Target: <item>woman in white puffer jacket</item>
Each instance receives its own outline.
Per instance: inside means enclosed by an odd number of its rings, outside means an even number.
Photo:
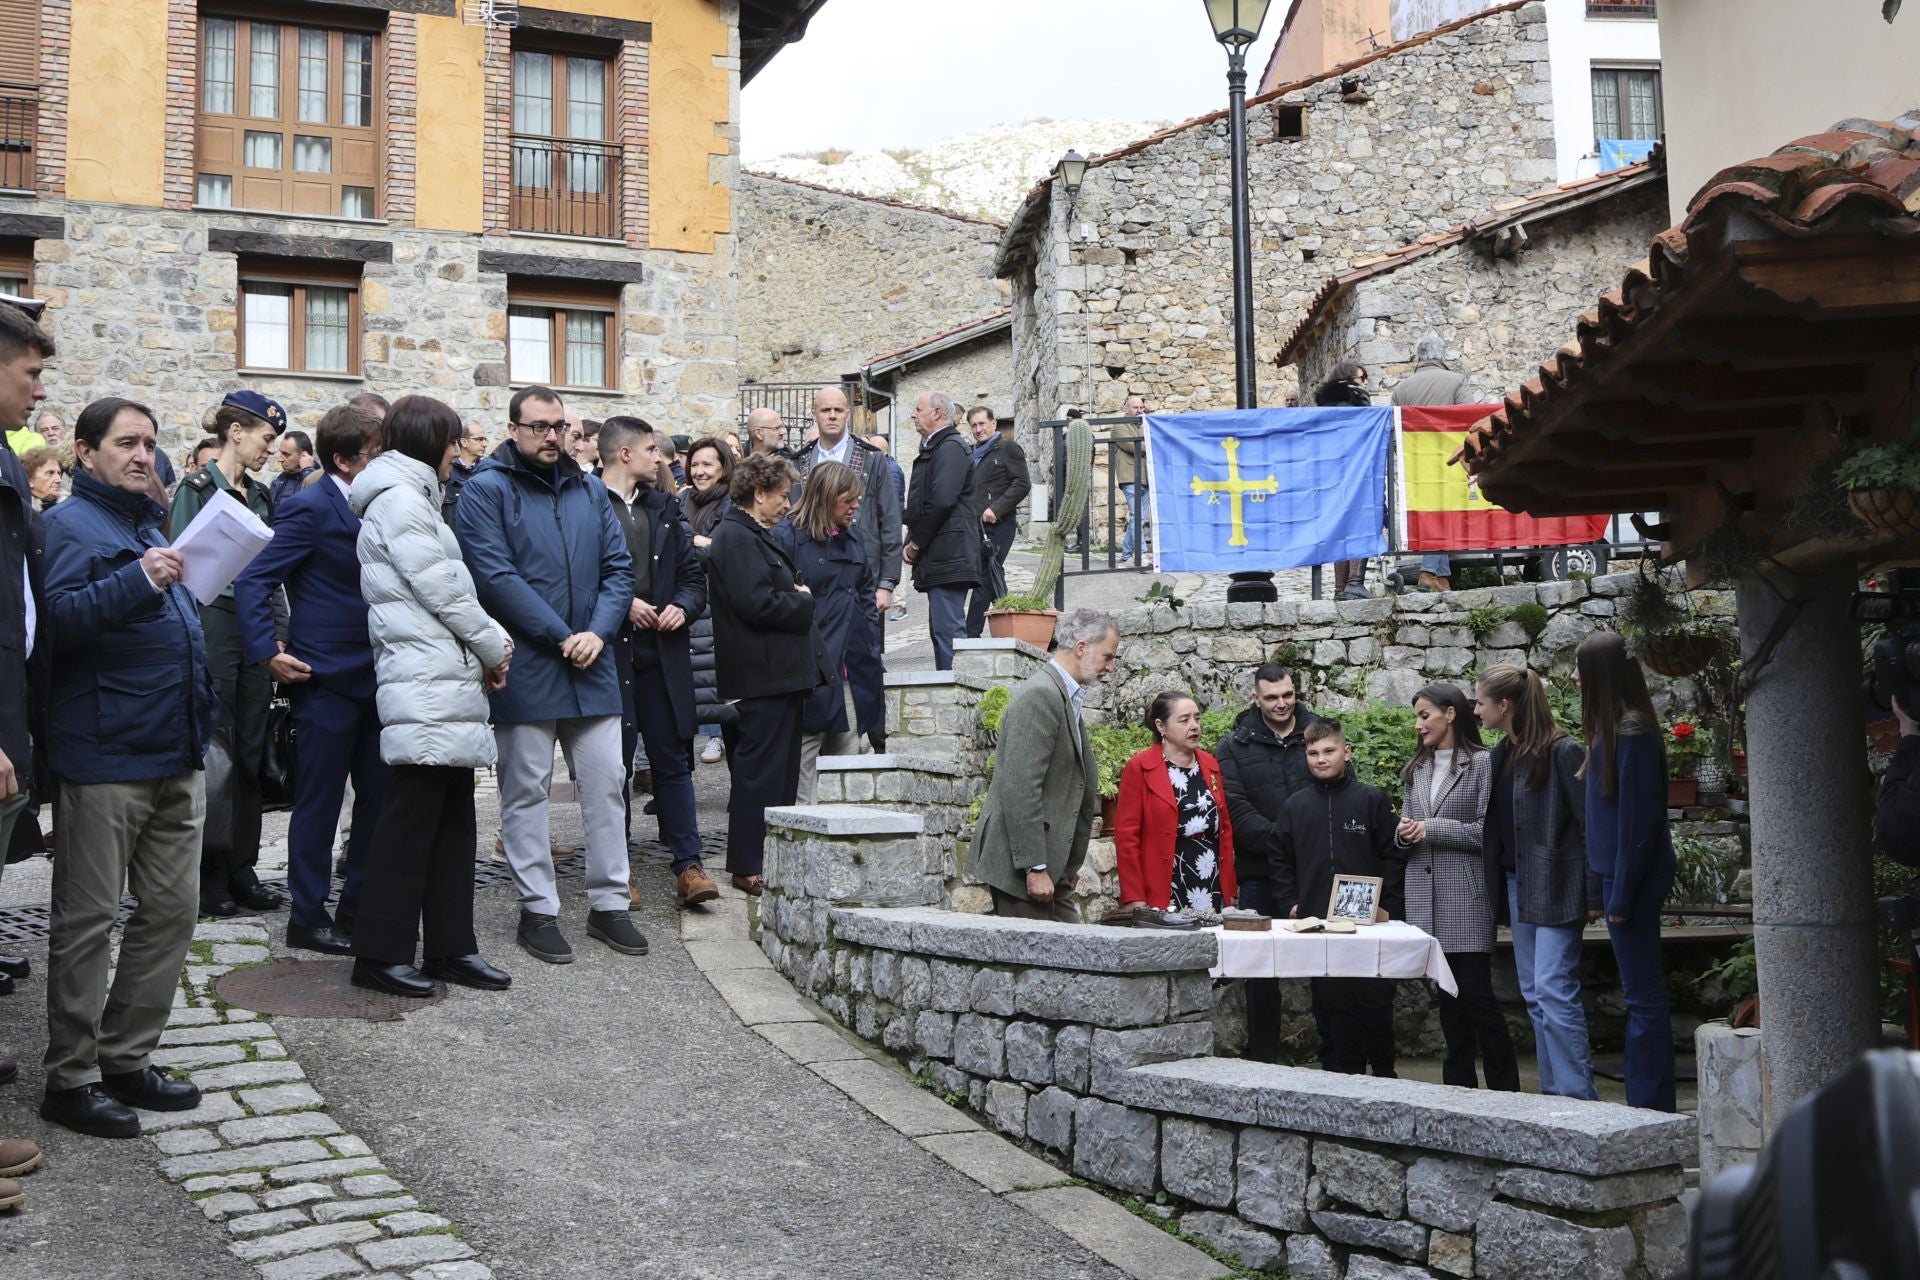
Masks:
[[[506,631],[483,611],[456,539],[441,517],[441,491],[464,426],[454,409],[427,396],[406,396],[393,406],[383,425],[383,452],[354,479],[348,503],[363,521],[357,545],[376,666],[381,753],[393,772],[372,845],[354,935],[354,985],[401,995],[431,996],[434,978],[482,989],[505,989],[511,978],[479,957],[473,928],[474,770],[496,761],[487,693],[504,685],[512,647]],[[416,936],[424,932],[424,965],[414,967]]]

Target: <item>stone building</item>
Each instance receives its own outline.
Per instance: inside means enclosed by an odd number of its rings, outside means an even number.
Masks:
[[[944,210],[832,190],[788,179],[746,172],[736,192],[740,257],[740,374],[743,382],[833,381],[876,359],[1004,309],[1011,288],[992,273],[994,252],[1005,225]]]
[[[1446,229],[1556,178],[1545,9],[1537,0],[1516,0],[1253,100],[1249,108],[1256,348],[1270,357],[1297,324],[1328,272]],[[1043,420],[1063,401],[1115,413],[1132,392],[1165,411],[1231,406],[1234,390],[1227,123],[1222,111],[1174,127],[1092,161],[1070,218],[1067,197],[1050,178],[1028,194],[1001,243],[995,270],[1013,282],[1016,413],[1022,424]],[[1261,402],[1279,405],[1293,380],[1267,372]]]
[[[985,405],[1002,421],[1012,421],[1012,390],[1011,311],[1003,310],[872,358],[857,371],[860,384],[867,392],[870,404],[881,414],[891,411],[891,426],[899,432],[910,428],[909,412],[919,396],[926,391],[945,391],[966,407]],[[887,430],[887,420],[881,416],[877,429]]]
[[[517,12],[518,28],[481,22],[483,6],[449,0],[355,0],[258,6],[189,0],[0,0],[0,28],[24,55],[0,71],[0,278],[44,300],[60,352],[48,378],[55,406],[70,413],[102,393],[130,394],[154,405],[169,449],[196,437],[203,413],[226,391],[245,384],[281,399],[303,424],[354,392],[428,392],[498,428],[515,385],[557,383],[591,417],[632,410],[691,432],[734,419],[737,319],[733,215],[739,82],[803,29],[810,0],[758,0],[745,10],[728,0],[559,0]]]
[[[1436,332],[1446,343],[1449,357],[1481,397],[1493,397],[1535,375],[1537,353],[1566,331],[1628,258],[1665,226],[1666,204],[1664,161],[1656,160],[1505,201],[1467,223],[1382,255],[1361,260],[1326,281],[1299,325],[1274,360],[1297,371],[1299,385],[1309,391],[1327,379],[1339,361],[1356,360],[1367,366],[1373,388],[1388,392],[1415,367],[1414,347],[1423,335]]]

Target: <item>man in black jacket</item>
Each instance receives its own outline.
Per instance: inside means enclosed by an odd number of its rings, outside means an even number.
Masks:
[[[967,423],[974,442],[972,449],[974,498],[973,510],[980,524],[983,541],[982,555],[993,558],[993,569],[1002,571],[1016,536],[1018,507],[1031,491],[1028,461],[1017,441],[999,431],[997,419],[989,407],[982,405],[968,410]],[[1004,582],[1004,577],[983,562],[981,583],[972,590],[966,618],[966,636],[977,639],[984,631],[986,610],[991,603],[995,581]]]
[[[1271,916],[1283,914],[1274,900],[1271,865],[1275,850],[1275,827],[1290,796],[1310,785],[1303,734],[1317,719],[1313,712],[1299,705],[1295,683],[1284,666],[1269,662],[1254,670],[1254,703],[1238,717],[1232,730],[1213,747],[1220,764],[1234,836],[1239,905]],[[1248,1057],[1260,1061],[1277,1060],[1280,1011],[1279,985],[1275,979],[1252,979],[1247,983]]]
[[[1383,880],[1380,904],[1391,918],[1404,918],[1405,851],[1395,846],[1395,816],[1384,794],[1351,775],[1352,751],[1337,720],[1319,719],[1303,733],[1311,781],[1288,799],[1276,826],[1273,887],[1277,913],[1293,919],[1328,915],[1336,875],[1376,876]],[[1370,1063],[1376,1076],[1395,1076],[1392,1020],[1393,982],[1387,978],[1312,978],[1313,1010],[1321,1041],[1320,1060],[1326,1070],[1363,1075]]]
[[[905,511],[907,541],[902,558],[914,568],[913,584],[929,601],[929,627],[938,671],[952,669],[954,642],[964,631],[967,590],[980,581],[980,525],[973,508],[972,459],[954,424],[954,400],[943,392],[926,392],[919,396],[911,418],[923,439],[911,476]]]

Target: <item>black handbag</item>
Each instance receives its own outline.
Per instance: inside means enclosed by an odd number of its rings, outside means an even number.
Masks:
[[[297,766],[296,733],[289,699],[278,693],[278,688],[270,704],[267,723],[266,747],[261,761],[258,778],[263,810],[285,810],[293,806]]]

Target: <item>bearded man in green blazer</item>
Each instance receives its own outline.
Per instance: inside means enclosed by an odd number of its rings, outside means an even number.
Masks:
[[[1082,608],[1058,618],[1052,660],[1014,690],[1003,717],[994,772],[973,843],[972,873],[989,886],[997,915],[1075,922],[1078,914],[1066,898],[1084,860],[1098,804],[1097,766],[1083,720],[1083,690],[1112,671],[1120,639],[1112,615]]]

